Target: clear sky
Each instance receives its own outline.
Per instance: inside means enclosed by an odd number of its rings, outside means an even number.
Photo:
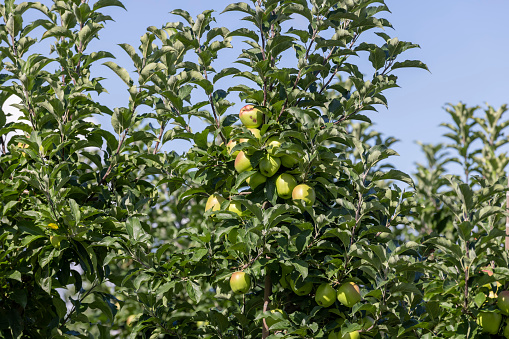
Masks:
[[[387,33],[399,39],[419,44],[422,49],[413,49],[402,55],[408,59],[419,59],[427,64],[432,73],[419,69],[404,69],[397,71],[401,88],[389,90],[386,94],[389,102],[389,110],[380,106],[379,113],[368,112],[377,130],[402,140],[393,146],[401,157],[391,159],[397,168],[410,173],[414,171],[414,163],[424,159],[415,141],[430,143],[445,141],[441,136],[445,129],[438,126],[449,118],[442,107],[449,102],[455,104],[461,101],[470,106],[489,104],[496,107],[509,102],[509,67],[508,63],[509,45],[507,18],[509,7],[509,0],[385,0],[392,13],[383,14],[395,27]],[[112,51],[117,57],[116,63],[132,71],[128,58],[117,44],[126,42],[138,47],[140,37],[148,26],[160,27],[169,21],[176,21],[180,18],[169,14],[172,9],[179,8],[187,10],[194,16],[207,9],[215,10],[218,24],[233,30],[249,23],[238,20],[242,16],[235,13],[218,14],[231,2],[226,0],[189,0],[185,1],[165,0],[125,0],[126,11],[118,8],[106,10],[116,21],[107,24],[100,36],[100,41],[90,47]],[[109,79],[104,84],[110,93],[101,95],[100,100],[111,107],[126,105],[127,94],[122,82],[105,66],[96,66],[95,73]],[[223,53],[216,69],[230,66],[233,59],[245,45],[239,39],[234,41],[234,50]],[[183,153],[188,144],[176,142],[171,148]],[[232,114],[240,108],[239,103],[227,113]],[[238,103],[239,99],[233,94],[228,99]],[[226,88],[234,84],[226,81],[221,84]],[[109,124],[109,119],[99,119],[103,125]],[[48,0],[40,2],[51,4]]]

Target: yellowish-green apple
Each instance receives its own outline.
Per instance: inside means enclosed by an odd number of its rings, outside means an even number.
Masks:
[[[337,296],[336,295],[336,290],[333,288],[327,283],[323,283],[318,287],[316,291],[315,300],[317,303],[319,305],[326,308],[329,307],[334,304],[335,301]]]
[[[240,216],[242,215],[242,204],[240,201],[236,200],[232,200],[229,205],[228,208],[228,210],[235,213]]]
[[[283,142],[278,136],[273,136],[269,138],[266,143],[266,147],[268,154],[273,155],[271,156],[276,156],[275,154],[276,152],[280,147]],[[279,157],[283,155],[277,155]]]
[[[351,331],[353,332],[348,332],[342,335],[341,338],[339,338],[339,333],[338,335],[338,339],[356,339],[360,339],[360,335],[359,331]]]
[[[263,115],[261,111],[257,108],[256,108],[252,105],[246,105],[240,110],[239,117],[243,125],[248,128],[256,128],[260,126],[262,124],[263,120]]]
[[[232,139],[227,143],[227,147],[226,145],[229,154],[234,157],[236,157],[240,151],[241,150],[238,150],[232,153],[232,149],[237,145],[237,142],[234,140]]]
[[[255,128],[249,128],[249,130],[260,142],[261,138],[261,133],[259,129]]]
[[[486,333],[493,334],[497,334],[502,320],[502,315],[498,313],[492,312],[481,312],[478,314],[477,321],[478,325],[482,326],[482,331]]]
[[[241,173],[245,171],[249,171],[253,169],[249,157],[242,151],[240,151],[238,155],[236,157],[234,166],[237,172]]]
[[[282,275],[279,281],[279,282],[283,288],[288,288],[288,275],[292,272],[294,268],[290,265],[288,266],[284,264],[281,264],[282,271]]]
[[[311,282],[307,282],[303,284],[300,284],[299,286],[298,282],[296,287],[296,282],[292,279],[290,277],[289,282],[290,286],[294,293],[300,296],[309,295],[307,294],[311,293],[313,287],[313,283]]]
[[[136,315],[129,315],[126,320],[127,327],[128,326],[132,326],[133,324],[134,319],[135,321]]]
[[[276,180],[276,187],[277,193],[280,197],[284,199],[288,199],[292,197],[292,194],[293,190],[297,185],[297,181],[293,175],[286,173],[281,173]]]
[[[270,177],[274,175],[278,170],[280,168],[281,162],[279,158],[271,156],[267,154],[260,160],[259,165],[259,169],[261,174],[267,177]]]
[[[220,209],[221,203],[226,200],[225,199],[219,195],[215,194],[213,194],[208,197],[205,208],[206,211],[212,209],[212,211],[216,211]]]
[[[209,325],[209,321],[198,321],[196,322],[197,326],[198,327],[203,327]]]
[[[348,282],[341,285],[337,291],[337,299],[344,305],[351,308],[358,302],[361,300],[361,296],[359,286],[352,282]]]
[[[230,278],[230,286],[233,292],[239,294],[244,294],[248,292],[250,288],[251,284],[251,280],[250,276],[247,273],[240,271],[233,273]]]
[[[53,246],[55,248],[60,248],[60,243],[63,238],[62,236],[57,236],[59,235],[53,236],[54,235],[50,236],[50,242]]]
[[[295,200],[300,200],[307,206],[311,206],[315,203],[316,197],[315,190],[310,186],[306,184],[302,184],[295,186],[292,192],[292,198],[295,202]]]
[[[497,305],[502,312],[503,313],[507,315],[509,315],[509,291],[503,291],[499,293],[498,292]]]
[[[267,178],[265,176],[258,172],[255,173],[246,179],[247,184],[254,190],[257,187],[262,184],[266,182]]]

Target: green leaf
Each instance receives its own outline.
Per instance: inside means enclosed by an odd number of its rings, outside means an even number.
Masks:
[[[110,6],[115,6],[123,8],[125,11],[126,9],[120,0],[98,0],[95,4],[94,2],[93,11],[99,10],[98,9]]]
[[[252,16],[255,16],[256,13],[255,12],[248,4],[241,2],[237,2],[239,3],[234,3],[227,6],[221,13],[221,14],[226,12],[233,11],[238,11],[246,13]]]
[[[418,60],[405,60],[407,61],[400,62],[396,62],[392,65],[391,69],[393,70],[395,69],[408,67],[415,68],[421,68],[426,70],[429,71],[427,65],[422,62]]]
[[[132,87],[134,83],[126,69],[119,66],[115,63],[111,61],[106,62],[102,64],[108,67],[113,71],[130,87]]]

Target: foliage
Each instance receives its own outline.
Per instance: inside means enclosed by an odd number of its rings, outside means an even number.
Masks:
[[[218,26],[211,10],[194,17],[182,9],[171,13],[181,21],[148,28],[137,47],[121,43],[133,65],[118,65],[109,51],[92,51],[90,47],[111,17],[100,12],[108,6],[125,8],[121,1],[54,0],[53,5],[7,0],[0,7],[0,105],[13,95],[20,99],[21,120],[6,123],[6,114],[0,110],[1,173],[0,292],[0,337],[11,338],[123,337],[212,338],[327,338],[332,331],[344,334],[357,330],[365,338],[460,338],[487,337],[475,320],[480,312],[498,311],[493,295],[509,287],[508,252],[501,246],[506,216],[507,156],[499,151],[507,142],[504,136],[506,106],[497,110],[489,105],[480,117],[477,108],[460,104],[446,108],[453,122],[445,124],[451,144],[422,145],[428,164],[417,166],[416,181],[387,162],[396,141],[373,130],[368,115],[380,105],[387,106],[385,91],[398,86],[398,68],[413,67],[428,69],[421,61],[403,59],[402,53],[419,45],[388,36],[389,22],[380,16],[389,11],[383,0],[256,0],[228,5],[223,12],[242,12],[249,27],[233,30]],[[326,282],[336,289],[348,281],[359,285],[362,300],[350,308],[337,301],[329,308],[318,306],[313,297],[318,286]],[[112,108],[100,104],[103,77],[93,78],[92,67],[100,63],[125,84],[130,97],[125,105]],[[278,196],[275,179],[284,172],[315,190],[317,200],[311,205]],[[259,137],[239,123],[238,108],[227,99],[232,93],[264,114]],[[246,182],[263,164],[269,153],[282,165],[264,183],[253,189]],[[243,271],[251,275],[251,290],[245,294],[232,294],[228,280],[234,271]],[[214,66],[221,52],[245,43],[234,67],[216,70]],[[183,154],[162,151],[163,146],[177,139],[189,140],[193,146]],[[236,151],[243,151],[253,169],[238,173],[234,167]],[[95,115],[110,116],[113,134],[89,119]],[[205,209],[205,201],[213,194],[225,198],[215,209]],[[196,117],[207,123],[203,130],[193,131],[189,122]],[[298,295],[291,289],[313,284],[311,295]],[[38,19],[26,25],[25,12],[38,10]],[[219,87],[227,77],[240,82],[228,88]],[[282,143],[273,150],[268,145],[274,137]],[[360,69],[361,59],[369,60],[367,69]],[[446,175],[459,166],[462,175]],[[50,48],[47,55],[32,51]]]

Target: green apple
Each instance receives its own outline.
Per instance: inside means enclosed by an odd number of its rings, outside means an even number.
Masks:
[[[281,162],[284,167],[288,168],[292,168],[298,164],[299,162],[300,161],[298,156],[294,154],[286,154],[281,156]]]
[[[232,200],[229,205],[228,208],[228,210],[235,213],[240,216],[242,215],[242,204],[240,201],[236,200]]]
[[[280,168],[281,162],[279,158],[271,156],[267,154],[260,160],[259,165],[259,169],[261,174],[267,177],[270,177],[274,175],[278,170]]]
[[[60,248],[60,243],[63,238],[62,236],[52,236],[54,235],[50,236],[50,242],[53,246],[55,248]]]
[[[254,190],[257,187],[262,184],[266,182],[267,178],[265,176],[258,172],[255,173],[246,179],[247,184]]]
[[[341,285],[337,291],[337,299],[344,305],[351,308],[358,302],[361,300],[360,289],[354,282],[348,282]]]
[[[294,269],[293,266],[287,266],[283,264],[281,265],[282,271],[282,275],[279,281],[279,282],[283,288],[288,288],[288,276],[293,270]]]
[[[509,314],[509,291],[503,291],[498,294],[497,305],[502,312],[503,313],[507,315]]]
[[[480,325],[485,333],[493,334],[497,334],[502,320],[502,315],[498,313],[492,312],[481,312],[478,314],[477,321],[478,325]]]
[[[504,329],[503,334],[505,338],[509,339],[509,321],[507,321],[505,326]]]
[[[196,323],[198,328],[199,327],[204,327],[208,325],[209,325],[209,321],[198,321]]]
[[[269,317],[265,318],[265,320],[268,327],[269,328],[280,321],[281,321],[280,319],[276,319]],[[286,319],[287,317],[285,313],[280,309],[274,309],[269,312],[273,314],[279,313]]]
[[[261,111],[253,106],[254,105],[246,105],[240,110],[239,117],[244,126],[248,128],[256,128],[258,127],[262,124],[263,120],[263,115]]]
[[[249,130],[260,142],[261,138],[261,133],[259,129],[255,128],[249,128]]]
[[[293,190],[297,184],[295,177],[290,174],[286,173],[282,173],[276,180],[276,187],[277,193],[280,197],[284,199],[288,199],[292,197],[292,192]]]
[[[250,288],[251,284],[251,279],[249,275],[244,272],[239,271],[234,273],[233,273],[230,278],[230,285],[233,292],[239,294],[244,294],[248,292]]]
[[[326,308],[329,307],[334,304],[335,301],[337,296],[336,293],[335,289],[334,289],[327,283],[323,283],[318,287],[316,291],[315,300],[317,303],[319,305]]]
[[[232,156],[236,157],[240,151],[241,150],[238,150],[232,153],[232,149],[237,145],[237,142],[233,139],[228,142],[226,148],[227,146],[228,153]]]
[[[309,282],[302,284],[298,285],[299,287],[296,286],[296,282],[292,279],[289,279],[289,283],[291,288],[294,292],[296,294],[300,296],[309,295],[307,294],[311,293],[313,287],[313,283]]]
[[[331,331],[328,336],[328,339],[339,339],[338,337],[338,333],[334,331]]]
[[[292,192],[292,198],[294,201],[297,200],[302,200],[305,205],[307,206],[311,206],[315,203],[316,197],[315,190],[310,186],[306,184],[301,184],[296,186],[295,186]]]
[[[337,339],[360,339],[360,333],[357,331],[351,331],[353,332],[348,332],[344,334],[343,335],[341,338],[339,338],[339,334]]]
[[[226,200],[222,197],[216,194],[213,194],[208,197],[205,208],[206,211],[212,209],[212,211],[216,211],[220,209],[221,203],[225,201]]]
[[[133,326],[133,321],[135,320],[136,316],[137,315],[129,315],[126,320],[126,323],[128,327]]]
[[[241,173],[245,171],[249,171],[253,169],[249,157],[242,151],[240,151],[236,157],[234,166],[237,172]]]
[[[276,152],[280,147],[283,142],[278,136],[273,136],[269,138],[266,143],[266,148],[268,153],[273,156],[277,156],[273,154],[277,153]],[[277,155],[278,157],[282,156],[282,153],[281,155]]]

